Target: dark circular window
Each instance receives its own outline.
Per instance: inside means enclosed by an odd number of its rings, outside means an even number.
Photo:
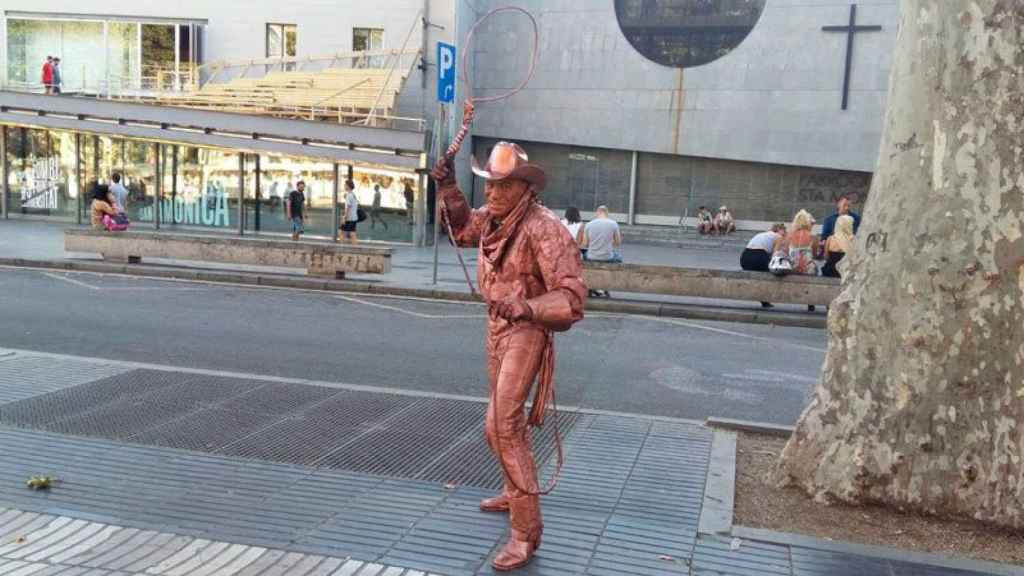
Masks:
[[[720,58],[742,43],[756,24],[763,10],[766,0],[615,0],[616,15],[621,29],[631,45],[650,60],[666,66],[686,68],[703,65]]]

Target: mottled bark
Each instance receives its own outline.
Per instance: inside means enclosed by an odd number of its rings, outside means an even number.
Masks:
[[[780,482],[799,486],[820,500],[882,504],[940,514],[964,515],[1008,526],[1024,526],[1024,170],[1024,0],[903,0],[901,28],[897,45],[880,161],[855,247],[846,264],[843,291],[829,314],[829,348],[821,382],[784,452],[777,473]]]

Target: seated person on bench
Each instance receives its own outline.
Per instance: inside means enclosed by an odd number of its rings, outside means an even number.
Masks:
[[[622,259],[617,249],[621,244],[621,236],[618,224],[613,220],[609,218],[607,207],[602,205],[597,208],[595,219],[587,223],[583,231],[583,238],[581,247],[586,250],[585,260],[595,262],[621,263]],[[610,297],[608,291],[589,290],[591,296],[601,296]]]

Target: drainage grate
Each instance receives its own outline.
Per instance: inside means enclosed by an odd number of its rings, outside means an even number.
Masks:
[[[129,369],[121,366],[76,360],[17,354],[0,357],[0,404],[8,403],[86,383],[129,371]]]
[[[0,406],[0,423],[81,436],[101,437],[143,444],[311,466],[319,466],[377,475],[401,477],[495,489],[501,486],[501,473],[483,438],[484,403],[430,398],[361,391],[341,390],[325,387],[149,370],[138,370]],[[554,452],[553,425],[534,432],[534,445],[540,469]],[[563,412],[558,416],[563,435],[569,434],[579,415]]]

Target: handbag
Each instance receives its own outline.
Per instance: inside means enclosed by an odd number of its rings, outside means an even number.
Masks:
[[[357,207],[357,222],[362,222],[366,220],[367,218],[367,214],[361,207]]]
[[[792,272],[793,268],[792,261],[786,253],[780,251],[773,254],[768,267],[769,271],[773,274],[778,276],[782,276]]]
[[[114,217],[107,215],[103,216],[102,222],[106,230],[112,232],[118,232],[127,230],[129,226],[129,222],[123,214],[119,214]]]

